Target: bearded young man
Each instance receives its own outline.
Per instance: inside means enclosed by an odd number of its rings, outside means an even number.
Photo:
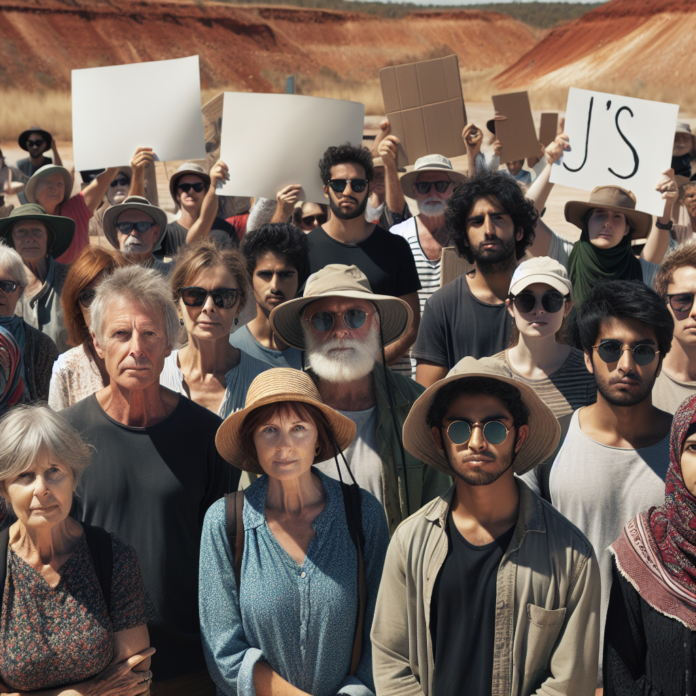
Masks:
[[[324,193],[329,202],[332,214],[328,222],[308,233],[310,269],[313,274],[330,264],[356,265],[367,278],[372,291],[379,294],[397,297],[407,303],[413,312],[414,321],[402,337],[390,345],[386,351],[387,365],[394,364],[413,344],[416,338],[420,321],[418,292],[421,286],[413,257],[406,241],[375,224],[366,222],[365,213],[374,174],[373,159],[369,149],[347,145],[327,148],[319,164]]]
[[[448,201],[445,216],[450,235],[459,255],[475,266],[473,270],[434,293],[425,305],[417,341],[410,354],[416,359],[416,378],[426,388],[445,377],[448,371],[464,357],[490,357],[505,349],[509,341],[510,323],[505,304],[513,271],[534,238],[534,231],[538,215],[532,203],[526,199],[516,181],[504,173],[483,173],[456,187]]]
[[[305,367],[315,382],[324,402],[355,422],[357,427],[357,437],[344,454],[356,482],[375,496],[383,504],[391,533],[406,518],[449,487],[449,477],[427,467],[403,450],[402,427],[413,403],[423,390],[419,385],[379,364],[382,346],[386,349],[407,332],[413,317],[410,307],[401,299],[373,293],[365,275],[355,266],[331,264],[308,278],[303,297],[280,304],[270,314],[271,329],[286,344],[305,352]],[[337,478],[336,463],[333,459],[317,465],[327,475]],[[343,481],[351,482],[351,474],[340,459]]]

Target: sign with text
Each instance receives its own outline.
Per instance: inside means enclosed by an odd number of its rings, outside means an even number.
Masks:
[[[361,103],[299,95],[238,93],[224,93],[220,157],[229,167],[230,180],[216,190],[217,195],[265,197],[275,199],[278,190],[291,184],[300,184],[303,189],[302,200],[326,204],[318,163],[327,148],[349,142],[355,146],[361,146],[364,121],[364,107]]]
[[[201,112],[199,56],[178,59],[76,70],[72,71],[73,144],[75,168],[79,171],[128,165],[137,147],[151,147],[160,161],[205,159],[203,122]]]
[[[551,182],[586,190],[603,185],[615,185],[632,191],[636,197],[638,210],[659,216],[664,212],[664,202],[655,188],[662,172],[670,168],[676,123],[679,109],[678,105],[650,101],[586,90],[570,88],[566,112],[565,131],[569,138],[571,149],[552,167]]]

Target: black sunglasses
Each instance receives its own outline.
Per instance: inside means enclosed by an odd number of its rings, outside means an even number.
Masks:
[[[447,427],[446,432],[448,437],[453,444],[458,445],[463,445],[470,440],[474,427],[478,427],[482,428],[483,436],[488,443],[492,445],[500,445],[506,440],[509,432],[512,428],[507,428],[504,423],[495,420],[484,423],[477,422],[470,424],[465,421],[454,421]]]
[[[205,303],[208,296],[211,296],[216,307],[226,309],[231,309],[237,302],[241,294],[240,290],[236,288],[219,288],[212,290],[207,290],[203,288],[195,286],[180,288],[180,295],[185,305],[191,307],[202,307]]]
[[[335,322],[335,318],[342,316],[346,325],[350,329],[358,329],[364,326],[368,313],[358,309],[350,309],[343,312],[339,312],[335,313],[327,311],[318,312],[312,315],[309,320],[313,327],[320,333],[324,333],[330,330],[333,326]]]
[[[188,193],[192,188],[195,192],[199,193],[203,191],[205,187],[203,182],[199,182],[195,183],[182,183],[178,184],[178,189],[186,193]]]
[[[12,293],[16,291],[19,285],[14,281],[0,280],[0,289],[5,293]]]
[[[674,294],[667,294],[668,303],[674,312],[687,313],[691,311],[694,300],[694,293],[676,293]]]
[[[145,221],[140,221],[138,222],[125,222],[117,223],[116,228],[123,234],[130,234],[134,230],[140,234],[146,233],[157,223],[153,223]]]
[[[96,290],[92,289],[86,289],[79,293],[78,298],[79,303],[86,309],[90,308],[96,296]]]
[[[367,179],[332,179],[327,183],[336,193],[343,193],[349,183],[353,192],[360,193],[364,191],[368,183]]]
[[[620,341],[615,339],[600,340],[600,344],[591,348],[596,349],[599,356],[605,363],[613,363],[619,360],[624,350],[630,350],[637,365],[642,367],[652,363],[656,356],[659,352],[651,344],[639,344],[631,348],[624,348],[624,344]]]
[[[445,193],[452,184],[452,181],[437,181],[435,182],[419,182],[415,184],[415,188],[419,193],[424,195],[429,193],[433,185],[438,193]]]
[[[317,215],[307,216],[302,218],[302,222],[307,226],[313,225],[316,222],[320,226],[326,223],[327,219],[327,215],[323,214],[319,214],[321,215]]]
[[[28,147],[39,147],[41,146],[46,142],[42,139],[38,139],[34,140],[27,140],[26,143]]]
[[[110,183],[110,187],[114,188],[120,186],[127,186],[130,184],[130,180],[126,178],[118,178],[114,180]]]
[[[541,305],[547,313],[555,313],[561,310],[568,298],[555,290],[549,290],[542,295],[541,300]],[[514,306],[522,313],[528,313],[533,311],[537,305],[537,298],[532,292],[521,292],[519,295],[511,296]]]

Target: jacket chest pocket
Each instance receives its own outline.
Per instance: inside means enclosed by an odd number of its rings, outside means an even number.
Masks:
[[[533,678],[541,671],[547,671],[550,656],[563,625],[566,613],[566,608],[550,610],[528,603],[527,607],[528,629],[526,650],[524,656],[524,673],[526,678]]]

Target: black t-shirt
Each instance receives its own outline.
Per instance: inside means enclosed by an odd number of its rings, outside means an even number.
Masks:
[[[182,247],[186,244],[186,238],[188,230],[177,221],[168,224],[166,236],[158,254],[162,256],[174,256],[178,251]],[[222,246],[239,247],[239,241],[236,228],[221,218],[216,217],[212,225],[209,236],[219,242]]]
[[[31,161],[29,157],[22,159],[17,161],[16,165],[19,170],[28,177],[30,177],[41,167],[37,167],[31,163]],[[52,158],[44,155],[44,164],[40,166],[43,166],[54,163],[53,162]]]
[[[331,264],[354,265],[363,272],[368,279],[373,293],[398,297],[417,292],[421,286],[414,259],[407,240],[386,230],[376,225],[374,230],[367,239],[358,244],[345,244],[333,239],[320,226],[308,234],[310,267],[312,274]]]
[[[455,280],[436,291],[425,304],[416,343],[411,350],[411,356],[419,360],[425,360],[451,369],[463,358],[469,355],[475,358],[487,358],[506,349],[510,338],[511,319],[504,304],[491,305],[474,298],[464,274]]]
[[[492,688],[495,627],[497,572],[504,554],[514,534],[516,524],[492,543],[482,546],[473,546],[459,532],[450,513],[447,520],[448,554],[435,582],[431,604],[430,630],[434,657],[433,693],[446,695],[465,694],[469,696],[490,696]]]
[[[206,670],[200,635],[198,612],[198,574],[200,539],[205,514],[209,506],[228,492],[237,489],[240,473],[220,457],[215,446],[215,435],[222,419],[183,396],[171,417],[156,425],[146,428],[131,428],[109,418],[93,395],[60,412],[62,416],[77,429],[86,443],[96,447],[92,462],[85,471],[76,493],[74,516],[80,520],[115,533],[134,547],[141,565],[144,580],[157,612],[157,618],[148,624],[151,643],[157,650],[152,667],[157,682]]]

